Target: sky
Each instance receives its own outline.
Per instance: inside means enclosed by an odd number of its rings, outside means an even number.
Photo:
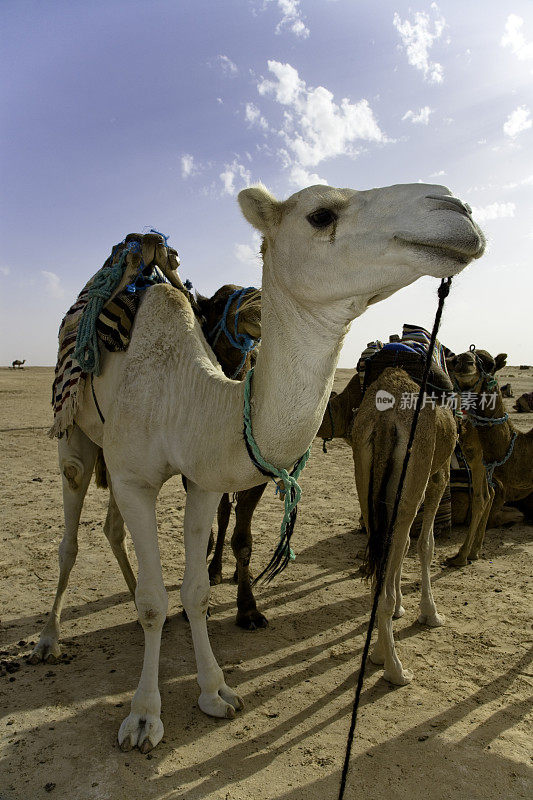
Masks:
[[[156,229],[165,233],[181,257],[180,275],[206,296],[225,283],[260,286],[259,240],[239,211],[236,196],[241,189],[261,180],[279,199],[316,182],[362,190],[417,181],[444,185],[471,206],[488,239],[487,254],[454,279],[439,338],[457,353],[473,344],[494,354],[507,351],[509,364],[533,363],[531,324],[533,285],[533,9],[532,0],[439,0],[393,0],[90,0],[2,0],[3,44],[1,57],[0,365],[24,358],[29,365],[55,364],[59,322],[81,288],[128,232]],[[437,280],[426,277],[372,308],[352,324],[338,366],[353,367],[367,342],[400,331],[403,321],[431,327],[437,304]]]

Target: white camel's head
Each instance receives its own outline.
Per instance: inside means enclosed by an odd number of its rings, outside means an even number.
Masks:
[[[264,236],[265,270],[273,272],[272,278],[303,305],[327,303],[338,300],[351,300],[355,314],[361,313],[368,304],[381,300],[426,274],[439,278],[457,275],[472,259],[481,257],[485,246],[484,235],[472,219],[470,207],[454,197],[446,187],[416,183],[359,191],[318,185],[299,191],[283,202],[278,201],[261,185],[241,191],[238,198],[244,216]]]

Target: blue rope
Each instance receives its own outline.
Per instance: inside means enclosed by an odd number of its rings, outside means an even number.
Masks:
[[[516,430],[513,434],[509,447],[505,455],[502,460],[498,461],[488,462],[483,461],[487,474],[487,480],[491,487],[494,487],[493,480],[493,476],[494,470],[498,467],[504,465],[508,461],[511,456],[513,452],[515,443],[517,436]]]
[[[142,247],[138,241],[132,240],[126,244],[124,240],[112,248],[111,260],[122,245],[123,249],[117,262],[102,267],[96,275],[88,291],[88,302],[80,319],[73,356],[79,363],[83,371],[98,376],[100,372],[100,357],[98,339],[96,332],[96,322],[104,306],[118,286],[124,274],[128,253],[142,253]],[[158,282],[166,281],[163,275],[159,276],[155,268],[151,276],[143,276],[145,265],[142,255],[137,275],[133,281],[125,287],[126,291],[133,292]],[[159,234],[164,240],[166,248],[168,236],[152,228],[149,232]]]
[[[471,420],[473,426],[476,427],[492,426],[502,424],[506,422],[509,418],[508,413],[505,413],[504,416],[496,418],[486,417],[475,414],[472,410],[466,409],[467,414]]]
[[[246,375],[244,393],[244,426],[245,442],[251,459],[257,468],[264,474],[278,480],[276,493],[280,490],[284,504],[284,516],[281,526],[279,543],[268,565],[254,581],[255,583],[266,575],[269,581],[285,568],[290,560],[294,560],[295,556],[290,546],[290,540],[296,519],[297,506],[301,496],[301,489],[297,481],[310,455],[311,446],[296,463],[291,473],[284,469],[279,469],[264,459],[253,436],[251,418],[250,400],[251,392],[251,382],[255,368],[251,368]]]
[[[155,229],[151,228],[149,233],[154,233],[159,235],[163,237],[165,247],[169,247],[168,246],[167,242],[170,237],[170,235],[166,235],[159,231]]]
[[[100,375],[100,360],[98,340],[96,332],[96,321],[104,306],[115,290],[123,276],[128,252],[139,252],[140,246],[138,242],[132,241],[125,245],[117,262],[103,267],[96,275],[88,291],[88,301],[79,322],[75,347],[73,355],[84,372]],[[114,247],[112,253],[116,252]]]
[[[245,333],[239,333],[238,328],[238,320],[240,307],[247,293],[251,291],[259,291],[254,287],[247,287],[237,290],[230,295],[221,318],[217,323],[209,334],[210,344],[214,347],[222,332],[233,347],[242,353],[242,358],[240,363],[231,378],[234,379],[238,376],[246,360],[248,353],[257,346],[260,340],[255,340]],[[231,334],[227,326],[227,317],[230,308],[236,297],[237,299],[236,310],[234,322],[234,335]]]

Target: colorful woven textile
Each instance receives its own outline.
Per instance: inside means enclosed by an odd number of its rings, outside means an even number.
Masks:
[[[76,341],[78,323],[86,306],[88,298],[88,288],[86,285],[63,319],[59,331],[59,347],[52,392],[52,404],[54,412],[54,422],[49,432],[49,437],[60,436],[72,426],[74,418],[85,383],[85,376],[78,363],[73,357]]]
[[[431,337],[430,332],[420,326],[408,324],[404,324],[402,330],[402,335],[401,342],[424,354],[427,353]],[[443,371],[447,373],[446,358],[453,354],[436,339],[432,359]]]
[[[143,290],[152,285],[167,281],[157,264],[164,265],[170,271],[173,284],[180,286],[181,282],[176,272],[179,262],[176,251],[163,244],[164,237],[160,235],[129,234],[124,241],[113,247],[111,255],[100,270],[91,278],[65,316],[60,326],[58,355],[52,392],[52,404],[54,412],[54,422],[49,432],[50,438],[68,433],[74,422],[84,388],[87,373],[83,371],[74,355],[80,322],[87,308],[91,293],[91,286],[102,271],[118,263],[125,250],[127,251],[121,278],[94,323],[96,333],[100,342],[110,351],[124,351],[128,346],[136,312],[139,306]],[[133,248],[132,243],[139,246]]]

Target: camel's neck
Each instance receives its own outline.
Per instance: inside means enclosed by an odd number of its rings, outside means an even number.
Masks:
[[[349,436],[351,424],[354,417],[354,413],[361,403],[362,395],[361,385],[359,373],[356,373],[351,379],[342,392],[330,398],[329,407],[324,415],[321,425],[317,433],[317,435],[323,438],[345,438]]]
[[[482,448],[485,461],[490,461],[499,460],[505,456],[514,432],[514,428],[509,420],[499,424],[477,427],[478,434]],[[478,407],[477,414],[480,416],[492,419],[498,419],[504,417],[506,412],[500,390],[498,386],[487,392],[488,397],[493,391],[496,397],[494,407],[489,403],[483,410]]]
[[[304,308],[295,302],[279,287],[275,286],[265,269],[262,293],[262,339],[252,385],[252,424],[254,436],[264,458],[277,467],[287,468],[307,450],[319,427],[330,395],[335,370],[343,340],[353,316],[346,303],[317,308]]]

